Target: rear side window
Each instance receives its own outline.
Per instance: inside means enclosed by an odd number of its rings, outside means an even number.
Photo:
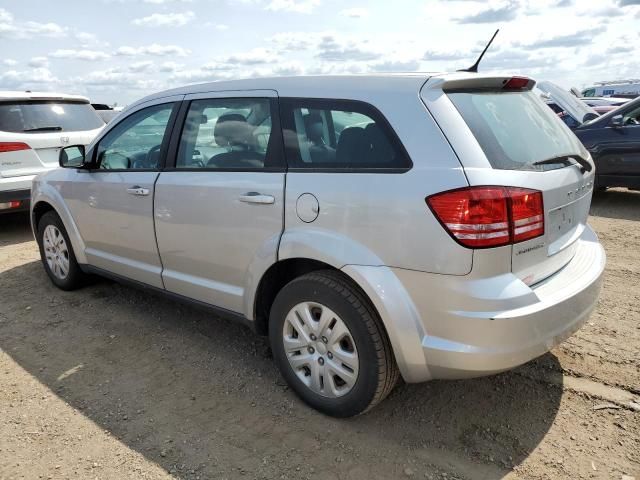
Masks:
[[[561,121],[553,110],[546,105],[532,92],[458,92],[447,94],[472,132],[493,168],[511,170],[525,169],[532,170],[542,170],[556,168],[560,165],[533,165],[537,162],[568,155],[583,155],[584,149],[579,141],[568,129],[561,126]]]
[[[272,137],[272,101],[267,98],[215,98],[191,101],[183,129],[176,164],[176,169],[244,170],[263,169],[269,167],[276,167],[281,164],[279,149],[269,146],[277,142],[275,136]]]
[[[411,161],[388,123],[381,114],[372,106],[362,102],[341,100],[299,99],[285,99],[281,101],[283,116],[283,129],[288,162],[292,168],[341,170],[383,170],[388,169],[405,171],[412,167]]]
[[[104,122],[100,119],[91,105],[87,103],[77,102],[43,101],[22,101],[13,103],[0,103],[0,131],[19,133],[35,133],[63,131],[67,132],[92,130],[103,126]]]

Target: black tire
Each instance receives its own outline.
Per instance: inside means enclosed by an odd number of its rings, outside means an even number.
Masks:
[[[270,312],[269,335],[274,358],[281,373],[291,388],[310,406],[328,415],[336,417],[349,417],[361,414],[371,409],[385,398],[395,386],[399,377],[399,373],[390,343],[379,317],[365,294],[340,272],[324,270],[307,274],[295,279],[285,286],[277,295]],[[328,398],[312,390],[300,380],[289,363],[283,343],[283,331],[287,314],[298,304],[304,302],[316,302],[329,308],[339,316],[349,330],[355,344],[359,359],[359,372],[353,388],[342,397]]]
[[[78,264],[69,238],[63,223],[59,216],[53,211],[49,211],[42,216],[37,226],[37,240],[44,269],[54,285],[63,290],[68,291],[78,289],[86,284],[88,277],[80,268]],[[46,260],[43,237],[46,227],[50,225],[55,226],[61,233],[66,243],[68,253],[69,269],[65,278],[60,278],[52,272]]]

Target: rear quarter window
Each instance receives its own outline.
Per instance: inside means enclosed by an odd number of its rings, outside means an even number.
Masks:
[[[294,169],[309,169],[333,171],[406,171],[412,167],[411,160],[390,125],[379,111],[367,103],[347,100],[313,99],[281,99],[283,130],[288,164]]]

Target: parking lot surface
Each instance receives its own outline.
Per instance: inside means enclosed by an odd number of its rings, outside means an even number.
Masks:
[[[384,403],[366,415],[348,420],[330,419],[308,408],[286,387],[271,360],[267,341],[245,327],[103,279],[77,292],[59,292],[45,276],[25,215],[0,216],[0,478],[105,479],[150,478],[361,479],[365,478],[530,479],[555,478],[640,479],[640,192],[613,190],[595,196],[590,221],[606,249],[608,258],[604,289],[595,314],[577,334],[550,353],[511,372],[481,379],[398,386]]]

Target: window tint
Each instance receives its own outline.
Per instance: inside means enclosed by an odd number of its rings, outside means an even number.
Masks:
[[[388,124],[377,110],[365,103],[341,100],[290,99],[282,101],[283,109],[284,133],[288,156],[291,166],[301,168],[358,169],[406,169],[411,167],[411,162]]]
[[[99,118],[91,105],[87,103],[77,102],[43,101],[29,101],[17,103],[0,103],[0,131],[11,132],[30,133],[64,131],[83,131],[96,129],[104,125],[103,121]]]
[[[176,165],[178,169],[204,168],[209,169],[258,169],[274,165],[269,160],[267,153],[271,136],[271,100],[264,98],[219,99],[192,100],[187,114],[182,134]]]
[[[100,141],[97,151],[97,159],[100,169],[112,170],[117,169],[155,169],[159,167],[162,145],[164,141],[174,105],[174,103],[154,106],[139,111],[126,118],[117,125]]]

